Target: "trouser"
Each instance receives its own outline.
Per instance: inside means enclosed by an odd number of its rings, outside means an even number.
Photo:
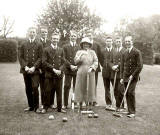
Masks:
[[[111,105],[112,104],[110,90],[110,85],[111,79],[103,77],[104,86],[105,90],[105,100],[107,105]]]
[[[44,101],[45,93],[45,73],[41,73],[43,74],[40,74],[40,84],[41,98],[41,104],[44,105]]]
[[[136,105],[134,104],[136,104],[135,101],[135,89],[137,82],[137,80],[132,80],[129,87],[127,92],[126,95],[126,99],[128,108],[128,112],[131,114],[135,114],[136,110],[135,112]],[[125,89],[127,86],[128,82],[124,82]]]
[[[95,91],[96,101],[97,99],[97,89],[98,77],[98,72],[96,70],[95,75]]]
[[[37,74],[23,74],[25,86],[26,94],[28,102],[28,106],[34,109],[35,111],[39,106],[39,94],[38,90],[39,82],[39,75]]]
[[[119,108],[120,108],[120,105],[122,101],[124,92],[124,85],[120,83],[120,79],[116,79],[115,89],[114,90],[114,94],[116,102],[116,107]],[[122,105],[121,107],[124,107],[124,101]],[[112,84],[114,84],[114,80],[112,80]]]
[[[64,86],[64,106],[68,106],[69,90],[70,92],[72,77],[73,79],[73,93],[75,89],[76,77],[76,75],[67,75],[66,73],[65,77]]]
[[[44,108],[47,109],[50,107],[51,94],[52,92],[55,93],[56,91],[57,101],[57,107],[58,111],[61,111],[62,105],[62,78],[46,78],[45,81],[45,87],[46,85],[45,92],[45,97]]]
[[[54,105],[55,94],[56,92],[55,91],[51,91],[50,98],[50,105]]]

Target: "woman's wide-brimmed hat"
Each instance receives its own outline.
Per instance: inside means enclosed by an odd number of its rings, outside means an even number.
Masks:
[[[86,37],[82,38],[82,39],[80,43],[80,47],[83,48],[83,43],[88,43],[90,45],[90,49],[92,47],[93,41],[88,38],[89,37]]]

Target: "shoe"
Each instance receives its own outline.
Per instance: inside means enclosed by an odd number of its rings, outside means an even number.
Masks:
[[[110,105],[106,105],[106,106],[105,110],[114,111],[115,111],[115,108]]]
[[[39,108],[34,111],[37,113],[41,113],[41,110]]]
[[[33,108],[29,107],[28,107],[23,110],[26,112],[35,110]]]
[[[126,110],[122,108],[117,108],[117,112],[125,112]]]
[[[42,109],[41,113],[44,114],[48,111],[46,109]]]
[[[44,109],[44,108],[43,104],[40,108],[40,109]]]
[[[132,118],[136,117],[135,116],[135,114],[128,114],[127,117]]]
[[[65,113],[67,112],[63,109],[60,110],[58,110],[58,112]]]
[[[93,102],[93,106],[98,106],[98,103],[97,102]]]
[[[56,109],[57,108],[56,105],[55,106],[54,104],[50,106],[51,108],[52,109]]]
[[[73,107],[76,109],[78,109],[78,105],[77,104]]]
[[[63,105],[62,108],[63,109],[67,109],[68,107]]]

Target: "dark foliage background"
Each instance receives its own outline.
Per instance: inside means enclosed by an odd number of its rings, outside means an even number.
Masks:
[[[17,51],[18,53],[17,49],[18,43],[16,40],[10,39],[0,39],[0,62],[16,62],[17,60]]]

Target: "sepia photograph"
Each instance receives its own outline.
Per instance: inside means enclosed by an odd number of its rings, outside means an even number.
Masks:
[[[160,135],[160,52],[160,0],[0,0],[0,135]]]

